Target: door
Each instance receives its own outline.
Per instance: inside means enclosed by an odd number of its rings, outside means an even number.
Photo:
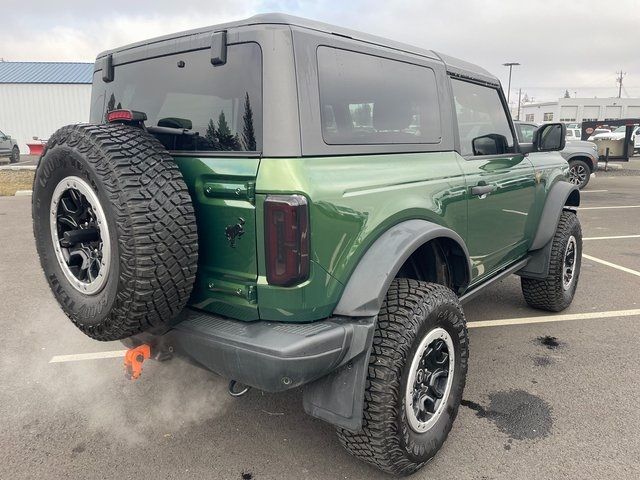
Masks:
[[[497,88],[451,78],[455,106],[459,140],[457,157],[465,176],[467,191],[468,228],[466,242],[473,262],[472,283],[480,282],[491,273],[508,265],[526,254],[530,238],[528,216],[534,202],[535,188],[535,173],[531,163],[518,149],[502,95]]]
[[[9,156],[11,152],[11,142],[9,138],[2,132],[0,130],[0,157]]]

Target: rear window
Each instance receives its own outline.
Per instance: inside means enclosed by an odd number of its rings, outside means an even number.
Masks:
[[[441,138],[440,113],[434,72],[429,68],[359,53],[328,47],[319,47],[317,52],[323,140],[328,144],[341,145],[439,143]]]
[[[169,151],[211,152],[216,151],[260,151],[262,144],[262,71],[260,47],[255,42],[228,46],[226,64],[214,67],[210,62],[211,53],[209,49],[189,52],[137,62],[116,67],[114,82],[106,84],[105,111],[122,108],[144,112],[148,116],[145,124]]]

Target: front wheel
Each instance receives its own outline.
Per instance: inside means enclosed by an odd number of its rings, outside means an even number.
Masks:
[[[392,282],[379,314],[370,357],[365,394],[362,430],[356,433],[338,428],[338,439],[351,454],[391,474],[408,475],[423,467],[437,452],[445,441],[457,414],[466,380],[468,357],[468,339],[464,315],[459,300],[451,290],[441,285],[406,279],[397,279]]]
[[[11,153],[10,159],[10,163],[18,163],[20,159],[20,155],[19,148],[16,146],[14,146]]]
[[[591,172],[589,165],[583,160],[571,160],[569,163],[569,181],[580,189],[583,189],[589,183]]]
[[[547,277],[543,279],[537,279],[521,278],[521,284],[525,300],[530,306],[539,309],[557,312],[565,309],[571,304],[577,287],[581,264],[582,250],[582,233],[580,224],[576,214],[570,211],[563,211],[554,236],[552,240],[550,265]]]

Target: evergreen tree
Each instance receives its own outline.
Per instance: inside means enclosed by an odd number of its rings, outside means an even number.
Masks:
[[[210,144],[210,148],[214,150],[219,150],[220,146],[218,140],[216,129],[213,119],[210,119],[205,133],[205,138]]]
[[[119,101],[116,107],[116,109],[122,109],[122,106],[120,102]]]
[[[251,106],[248,92],[246,92],[245,99],[245,111],[243,117],[243,124],[242,143],[244,146],[244,150],[249,151],[255,151],[257,150],[253,120],[253,114]]]
[[[114,94],[112,93],[109,99],[107,106],[107,112],[109,112],[115,109],[115,104],[116,102]]]
[[[565,90],[564,97],[565,98],[570,98],[570,94],[568,90]]]
[[[234,134],[232,133],[225,116],[224,111],[221,111],[218,120],[218,124],[216,132],[217,138],[220,145],[220,150],[234,150],[235,145],[235,141]]]

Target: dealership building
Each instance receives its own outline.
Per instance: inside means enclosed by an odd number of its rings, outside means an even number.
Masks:
[[[50,135],[63,125],[89,121],[91,85],[93,70],[93,63],[24,62],[16,62],[0,61],[0,130],[18,141],[21,153],[29,153],[27,143],[33,143],[33,137],[46,140]]]
[[[631,118],[640,118],[640,98],[562,98],[553,102],[528,103],[521,105],[520,120],[540,124],[550,122],[575,122],[624,119]]]

